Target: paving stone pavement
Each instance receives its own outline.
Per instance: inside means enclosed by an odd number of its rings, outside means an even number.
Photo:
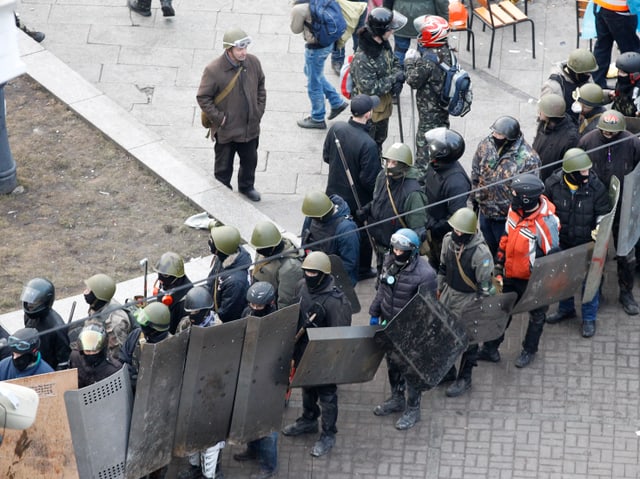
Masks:
[[[290,4],[282,0],[174,0],[176,18],[163,19],[157,0],[153,1],[153,15],[147,19],[130,13],[123,0],[22,0],[19,10],[28,27],[44,31],[48,38],[39,46],[23,35],[19,45],[30,74],[146,165],[223,222],[237,225],[246,239],[257,219],[270,218],[295,235],[301,227],[301,198],[309,188],[324,188],[327,170],[320,159],[324,132],[300,130],[294,123],[309,110],[303,72],[303,40],[288,30]],[[616,302],[615,266],[609,263],[596,336],[588,340],[580,338],[578,319],[546,327],[533,365],[520,371],[513,366],[526,325],[524,314],[515,317],[502,348],[502,361],[497,364],[482,363],[474,370],[473,389],[458,399],[445,398],[442,386],[424,394],[421,421],[414,429],[401,433],[393,427],[396,417],[378,418],[370,411],[389,394],[384,365],[370,383],[340,386],[337,445],[327,457],[316,459],[308,454],[316,437],[293,438],[279,437],[280,471],[277,478],[544,478],[640,478],[638,460],[640,335],[637,317],[626,316]],[[477,70],[471,70],[471,55],[464,50],[464,34],[453,36],[462,63],[472,74],[475,98],[471,114],[452,120],[452,127],[463,133],[468,146],[462,162],[468,167],[476,146],[496,117],[506,113],[520,118],[527,140],[533,141],[537,93],[552,64],[565,58],[575,46],[575,3],[535,1],[528,6],[536,28],[536,59],[532,59],[529,26],[518,26],[518,41],[513,44],[510,30],[497,32],[492,69],[486,68],[490,35],[475,25]],[[261,59],[267,77],[267,111],[263,119],[256,187],[264,194],[261,203],[251,204],[213,181],[213,148],[201,129],[195,94],[204,65],[220,53],[223,30],[234,25],[240,25],[255,39],[249,50]],[[247,478],[258,467],[234,462],[230,455],[242,446],[231,446],[224,449],[223,466],[227,478]],[[364,311],[355,317],[354,324],[368,324],[366,310],[373,296],[372,280],[357,285]],[[410,143],[411,97],[406,88],[401,99],[405,140]],[[293,421],[301,411],[300,394],[295,391],[282,423]],[[397,118],[394,112],[388,143],[399,140]],[[173,464],[169,476],[174,477],[184,459]],[[327,76],[337,84],[337,79],[327,67]]]

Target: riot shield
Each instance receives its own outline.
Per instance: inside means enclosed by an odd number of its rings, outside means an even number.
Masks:
[[[600,286],[602,275],[607,257],[608,247],[611,236],[612,228],[620,192],[620,182],[616,176],[612,176],[610,182],[609,191],[610,203],[612,207],[611,211],[602,218],[599,224],[598,234],[596,240],[583,291],[582,303],[587,303],[593,299]]]
[[[370,381],[376,373],[381,360],[384,355],[384,349],[380,348],[374,339],[377,328],[370,326],[353,326],[345,327],[311,328],[307,330],[309,342],[301,359],[292,382],[292,387],[302,387],[326,384],[342,384],[364,382]]]
[[[640,237],[640,168],[640,162],[629,174],[625,175],[620,210],[618,237],[616,247],[616,254],[619,256],[625,256],[631,252]]]
[[[594,244],[590,242],[578,246],[536,259],[527,287],[521,298],[516,304],[511,314],[527,312],[533,309],[552,304],[572,296],[581,289],[586,274]]]
[[[422,390],[427,390],[437,386],[459,356],[469,346],[464,327],[459,323],[447,308],[430,294],[417,293],[389,323],[385,328],[376,332],[375,337],[397,363],[403,366],[403,374]]]
[[[358,298],[353,286],[352,286],[350,277],[346,271],[341,258],[335,255],[329,255],[331,263],[331,272],[334,277],[336,286],[343,292],[351,304],[352,314],[356,314],[361,311],[361,306]]]
[[[170,463],[173,442],[187,346],[190,329],[155,344],[144,343],[141,351],[140,363],[127,450],[126,477],[130,479],[137,479]]]
[[[293,354],[295,336],[300,306],[296,304],[280,310],[261,318],[248,317],[244,341],[229,435],[229,442],[244,443],[267,435],[272,431],[280,429],[285,403],[284,399],[288,383],[290,361]]]
[[[245,318],[206,328],[194,327],[191,332],[177,417],[175,440],[173,446],[174,456],[183,457],[211,446],[227,438],[229,430],[247,321]]]
[[[512,310],[517,298],[517,294],[513,292],[493,296],[479,297],[476,301],[471,301],[465,306],[460,315],[459,321],[464,327],[470,344],[477,344],[496,339],[504,333]]]
[[[77,389],[77,369],[73,369],[11,380],[10,382],[34,389],[40,398],[36,418],[32,426],[25,430],[2,430],[3,440],[0,449],[0,477],[11,478],[43,478],[68,479],[79,477],[75,459],[67,415],[64,402],[64,392]]]
[[[65,392],[64,396],[79,477],[84,478],[124,478],[127,446],[133,398],[129,376],[125,366],[111,376],[94,384],[78,390]]]

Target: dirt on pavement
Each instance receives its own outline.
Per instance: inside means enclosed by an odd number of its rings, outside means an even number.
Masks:
[[[0,314],[21,308],[20,295],[24,284],[33,277],[44,277],[54,282],[57,298],[80,294],[85,287],[83,280],[97,273],[109,274],[118,282],[140,276],[144,273],[138,262],[148,256],[151,267],[165,251],[176,251],[186,260],[209,254],[207,243],[208,231],[189,228],[183,224],[186,218],[200,212],[195,206],[152,173],[28,76],[24,75],[5,85],[7,127],[11,150],[17,166],[18,188],[25,191],[0,196],[0,255],[2,259],[0,271]]]

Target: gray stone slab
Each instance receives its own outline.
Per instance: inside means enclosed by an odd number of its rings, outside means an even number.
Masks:
[[[142,65],[172,67],[177,67],[192,66],[193,50],[189,48],[172,48],[148,46],[144,48],[124,47],[119,49],[118,63],[132,65]]]
[[[103,66],[103,71],[101,77],[101,82],[109,83],[110,82],[120,82],[124,81],[135,84],[139,87],[143,87],[161,85],[174,85],[177,73],[177,67],[171,67],[145,66],[134,65],[112,64],[107,64]]]
[[[86,64],[105,64],[103,63],[113,64],[117,64],[120,47],[115,45],[78,44],[66,43],[56,43],[55,47],[56,55],[63,63],[77,63],[79,58],[84,58]],[[51,42],[46,45],[51,45]]]
[[[98,23],[102,25],[130,25],[128,6],[122,4],[107,8],[100,5],[82,5],[76,4],[74,5],[53,5],[48,18],[48,22],[52,23],[77,24],[91,24]]]

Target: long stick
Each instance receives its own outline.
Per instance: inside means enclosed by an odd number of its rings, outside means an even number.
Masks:
[[[413,154],[414,152],[414,159],[417,152],[417,138],[415,118],[415,92],[413,88],[411,90],[411,123],[413,139],[414,147]]]
[[[403,127],[402,120],[401,106],[400,104],[401,102],[400,95],[396,95],[397,100],[398,120],[399,127],[399,131],[401,143],[404,143]]]

